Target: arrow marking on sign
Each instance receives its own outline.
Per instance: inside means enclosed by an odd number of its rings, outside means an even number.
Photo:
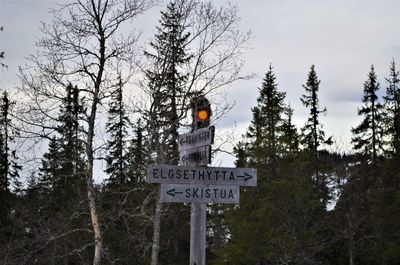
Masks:
[[[247,173],[244,173],[244,176],[238,176],[240,175],[236,176],[239,178],[244,178],[244,181],[246,181],[253,178],[253,176]]]
[[[175,195],[179,194],[183,194],[183,192],[181,192],[175,191],[175,187],[174,189],[172,189],[168,191],[167,192],[168,195],[175,197]]]

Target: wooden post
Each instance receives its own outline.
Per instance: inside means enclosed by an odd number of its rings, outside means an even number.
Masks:
[[[206,257],[206,204],[192,203],[191,206],[191,210],[190,253],[190,265],[205,265]],[[210,117],[212,113],[209,101],[203,96],[199,96],[192,101],[192,133],[200,129],[204,128],[208,128],[210,125]],[[206,163],[196,165],[207,167],[207,164],[211,161],[206,161]]]
[[[191,225],[190,230],[191,228],[190,235],[190,265],[205,265],[206,255],[206,204],[195,203],[191,203]]]

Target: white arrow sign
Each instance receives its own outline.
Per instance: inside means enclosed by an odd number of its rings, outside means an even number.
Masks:
[[[188,184],[190,185],[170,184],[161,184],[160,202],[194,203],[215,203],[238,204],[239,202],[239,186],[234,186],[196,185]]]
[[[178,141],[178,150],[181,151],[191,149],[202,146],[210,145],[213,143],[214,137],[215,128],[214,126],[210,126],[210,127],[200,129],[193,132],[180,135],[179,134]]]
[[[182,184],[196,184],[219,185],[244,186],[257,186],[257,173],[256,169],[250,168],[235,168],[213,167],[206,168],[185,166],[167,165],[149,165],[147,169],[147,182],[151,183]]]

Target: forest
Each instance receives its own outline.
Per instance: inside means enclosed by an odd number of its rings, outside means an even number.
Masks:
[[[237,81],[253,78],[242,73],[246,49],[251,41],[251,33],[241,31],[239,12],[235,6],[215,7],[213,3],[196,0],[171,0],[161,14],[151,42],[144,49],[138,45],[139,33],[134,31],[134,20],[154,6],[155,2],[147,0],[71,0],[53,12],[53,19],[50,24],[43,23],[36,53],[29,57],[27,66],[19,69],[19,84],[12,92],[1,86],[0,112],[0,263],[5,265],[44,264],[120,264],[181,265],[189,263],[190,228],[190,205],[159,203],[159,185],[146,183],[146,169],[149,164],[179,165],[178,135],[189,130],[191,122],[190,103],[196,97],[202,95],[212,99],[213,123],[231,109],[229,102],[220,103],[216,91]],[[278,86],[272,64],[266,61],[266,72],[258,89],[257,104],[251,109],[252,117],[245,134],[234,142],[235,167],[257,168],[257,187],[241,187],[240,204],[208,204],[207,209],[207,264],[253,265],[400,265],[400,72],[393,58],[388,67],[384,83],[380,84],[373,64],[365,75],[359,107],[353,111],[362,121],[351,129],[351,150],[333,150],[334,136],[327,135],[320,119],[327,111],[319,99],[320,81],[316,65],[304,70],[303,94],[299,99],[308,111],[307,121],[300,127],[293,123],[294,109],[287,103],[286,92]],[[0,51],[0,67],[7,67],[7,51]],[[106,179],[98,179],[99,164],[103,163]],[[218,151],[218,146],[213,146],[213,157]]]

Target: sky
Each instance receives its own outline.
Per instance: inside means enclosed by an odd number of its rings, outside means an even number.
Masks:
[[[228,101],[235,102],[235,106],[230,113],[216,123],[217,130],[229,131],[235,128],[236,141],[251,123],[251,109],[256,103],[263,77],[267,71],[270,63],[274,68],[279,90],[286,92],[286,100],[294,109],[294,122],[300,128],[307,119],[308,111],[302,105],[300,99],[310,66],[314,63],[318,76],[321,81],[319,95],[320,105],[327,108],[327,115],[321,118],[327,136],[332,135],[336,143],[331,149],[342,152],[350,151],[351,128],[356,126],[360,121],[356,109],[362,105],[361,100],[364,83],[373,63],[381,86],[381,95],[386,90],[386,83],[384,79],[388,75],[391,59],[400,62],[400,36],[399,32],[400,18],[400,0],[233,0],[229,2],[237,5],[241,19],[240,26],[243,31],[252,31],[253,36],[249,43],[250,47],[244,56],[245,62],[243,72],[257,74],[254,79],[236,82],[225,89]],[[35,42],[41,35],[39,28],[41,21],[49,22],[51,17],[48,12],[49,8],[56,7],[57,0],[0,0],[0,24],[5,28],[0,34],[0,50],[4,50],[6,54],[5,62],[9,65],[8,70],[0,69],[0,88],[12,90],[19,83],[16,75],[18,68],[26,63],[26,57],[35,52]],[[135,26],[143,30],[142,41],[147,42],[155,31],[154,27],[159,19],[159,11],[165,3],[150,10],[135,22]],[[221,153],[213,163],[228,166],[233,166],[234,157]],[[223,0],[212,1],[218,6],[228,4]],[[232,146],[228,144],[224,147],[229,151]]]

